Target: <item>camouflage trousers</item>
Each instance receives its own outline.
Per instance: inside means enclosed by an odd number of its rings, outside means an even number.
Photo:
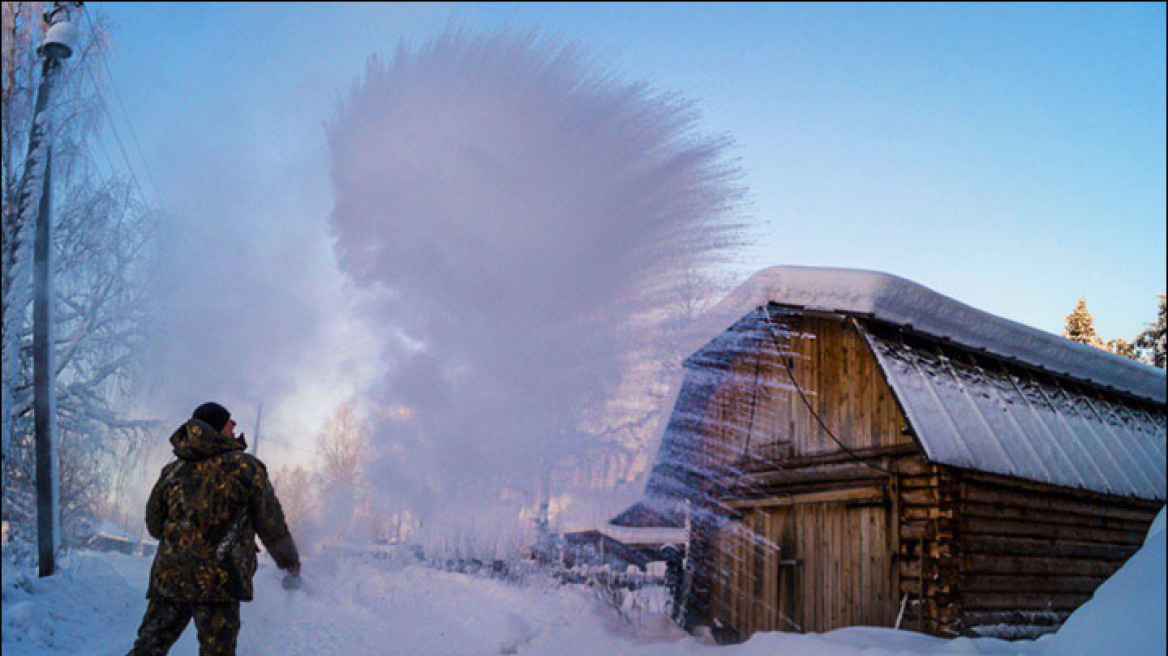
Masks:
[[[240,602],[208,603],[173,602],[162,600],[150,600],[134,646],[127,656],[165,656],[181,635],[193,616],[198,635],[200,656],[235,656],[237,639],[240,628]]]

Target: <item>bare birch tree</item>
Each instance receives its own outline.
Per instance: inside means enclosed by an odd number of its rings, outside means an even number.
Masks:
[[[345,401],[337,406],[317,439],[318,474],[320,482],[322,519],[325,529],[337,536],[349,538],[376,539],[378,534],[389,530],[387,517],[382,504],[376,499],[365,477],[367,461],[370,455],[367,428],[352,401]]]
[[[158,433],[154,423],[128,417],[123,408],[129,406],[141,374],[140,359],[150,326],[146,279],[154,261],[156,210],[146,205],[125,174],[116,173],[109,162],[102,173],[95,158],[102,121],[101,59],[111,44],[101,15],[81,23],[82,35],[67,69],[63,70],[53,101],[54,267],[54,310],[62,516],[66,526],[77,513],[98,513],[124,493],[128,475],[145,455],[142,442]],[[27,266],[26,237],[32,226],[16,210],[16,196],[23,170],[39,68],[36,46],[43,36],[43,3],[4,2],[3,7],[3,68],[2,119],[4,382],[4,509],[16,533],[31,523],[29,509],[34,463],[32,416],[31,323],[31,269]]]

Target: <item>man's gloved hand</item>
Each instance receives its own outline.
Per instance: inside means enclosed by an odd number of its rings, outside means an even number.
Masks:
[[[284,590],[292,591],[300,589],[302,585],[302,581],[300,577],[300,566],[296,564],[296,566],[289,568],[282,580],[282,586]]]

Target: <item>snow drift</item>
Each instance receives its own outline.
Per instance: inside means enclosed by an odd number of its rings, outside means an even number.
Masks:
[[[1074,612],[1045,646],[1044,654],[1052,656],[1100,656],[1111,654],[1130,656],[1162,656],[1168,649],[1165,628],[1166,617],[1165,566],[1167,558],[1165,528],[1165,512],[1163,508],[1149,530],[1144,546],[1125,565],[1096,591],[1092,599]]]
[[[1143,548],[1052,636],[1035,641],[1009,642],[991,638],[945,640],[907,631],[859,627],[818,634],[760,633],[744,644],[724,647],[685,634],[648,616],[630,624],[580,586],[517,585],[379,560],[335,556],[305,559],[305,589],[292,595],[280,589],[279,573],[270,562],[263,562],[256,578],[256,602],[244,605],[240,652],[257,656],[413,654],[516,654],[566,656],[591,654],[770,656],[938,656],[949,654],[981,654],[985,656],[1155,656],[1165,653],[1165,551],[1164,512],[1160,513]],[[32,569],[17,568],[5,557],[3,573],[3,651],[14,656],[62,656],[83,653],[101,656],[120,656],[129,649],[146,603],[144,593],[151,560],[122,555],[78,553],[66,559],[61,575],[39,580]],[[189,629],[171,653],[175,656],[193,656],[198,652],[193,629]]]

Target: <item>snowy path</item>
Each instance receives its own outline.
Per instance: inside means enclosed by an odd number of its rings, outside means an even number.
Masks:
[[[280,589],[278,572],[268,563],[256,576],[256,602],[244,604],[239,653],[251,656],[471,656],[509,653],[557,656],[624,654],[656,656],[675,654],[854,656],[914,656],[965,653],[1023,656],[1035,653],[1034,643],[1011,644],[997,641],[944,641],[911,633],[874,629],[852,629],[823,636],[766,635],[730,649],[700,643],[663,621],[635,630],[582,589],[548,586],[523,587],[418,567],[391,569],[357,560],[329,561],[309,559],[305,564],[306,589],[292,594]],[[129,648],[146,603],[143,597],[150,560],[111,554],[81,554],[68,563],[70,571],[55,579],[39,580],[22,573],[5,572],[4,656],[53,656],[84,653],[99,656],[122,656]],[[197,642],[191,626],[171,652],[175,656],[197,656]]]
[[[581,587],[520,586],[417,567],[392,568],[381,562],[316,558],[305,561],[306,590],[290,593],[280,589],[278,571],[266,563],[256,576],[256,602],[244,605],[239,654],[250,656],[447,656],[508,654],[560,656],[685,656],[941,656],[959,654],[991,656],[1158,656],[1164,653],[1165,543],[1163,511],[1157,521],[1158,535],[1098,592],[1095,599],[1073,616],[1059,635],[1036,642],[983,639],[942,640],[910,632],[857,627],[820,635],[762,634],[741,645],[726,647],[703,644],[664,621],[647,623],[635,630]],[[3,652],[5,656],[122,656],[129,649],[143,611],[149,560],[114,554],[84,553],[68,557],[65,572],[49,579],[37,579],[30,570],[17,570],[5,558],[3,589]],[[192,626],[171,652],[175,656],[197,656],[197,644]]]

